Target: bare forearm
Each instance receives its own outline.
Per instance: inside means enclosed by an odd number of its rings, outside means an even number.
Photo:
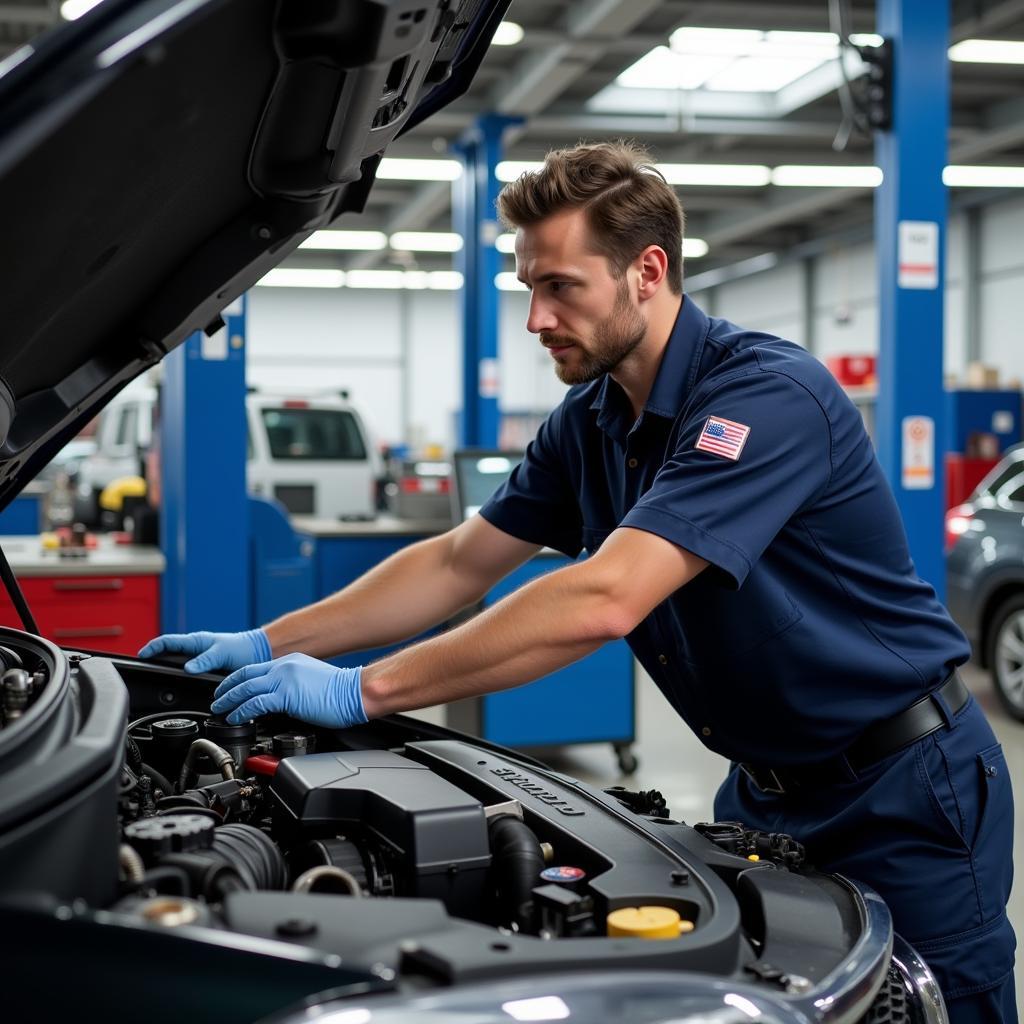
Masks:
[[[447,534],[403,548],[344,589],[317,603],[287,615],[265,627],[274,657],[300,652],[319,658],[396,643],[408,639],[445,620],[480,597],[471,580],[461,577],[449,567]]]
[[[363,703],[370,717],[427,706],[508,688],[536,679],[581,658],[625,631],[602,579],[585,565],[570,567],[537,579],[479,616],[455,630],[389,656],[363,670]]]

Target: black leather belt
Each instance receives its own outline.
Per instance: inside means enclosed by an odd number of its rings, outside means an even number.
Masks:
[[[849,769],[858,772],[944,727],[947,720],[934,697],[941,696],[954,715],[967,703],[969,692],[956,670],[937,690],[922,698],[899,714],[869,726],[842,754],[825,762],[797,767],[774,768],[746,763],[739,765],[758,788],[767,793],[785,794],[788,790],[808,785],[850,780]]]

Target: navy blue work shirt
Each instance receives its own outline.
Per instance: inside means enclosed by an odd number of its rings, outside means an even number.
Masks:
[[[584,549],[593,554],[616,527],[631,527],[655,534],[707,560],[710,566],[654,609],[626,639],[636,656],[677,711],[708,747],[734,760],[779,766],[811,763],[843,751],[869,723],[898,713],[939,684],[969,656],[969,646],[930,588],[915,572],[897,505],[874,454],[860,414],[825,367],[798,345],[706,315],[685,296],[647,403],[636,420],[624,391],[610,376],[572,388],[541,426],[519,467],[481,510],[483,518],[510,535],[576,556]]]

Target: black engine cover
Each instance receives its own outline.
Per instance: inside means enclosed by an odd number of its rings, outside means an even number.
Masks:
[[[396,895],[441,899],[452,913],[479,911],[491,860],[485,816],[481,803],[425,767],[398,754],[385,750],[319,754],[282,759],[271,787],[277,821],[298,840],[341,833],[357,841],[362,836],[384,850],[396,873]]]

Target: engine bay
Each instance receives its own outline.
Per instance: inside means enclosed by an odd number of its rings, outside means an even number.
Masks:
[[[673,818],[660,792],[593,787],[513,752],[399,715],[337,733],[272,716],[233,727],[205,711],[217,677],[191,677],[172,666],[60,650],[43,640],[12,630],[0,630],[3,727],[0,731],[0,899],[24,912],[126,931],[138,941],[155,934],[242,948],[279,958],[286,947],[394,992],[561,972],[643,970],[697,972],[797,998],[833,983],[866,948],[874,948],[858,998],[864,1009],[886,984],[892,926],[852,883],[810,869],[799,844],[787,836],[752,832],[736,821],[688,825]]]

